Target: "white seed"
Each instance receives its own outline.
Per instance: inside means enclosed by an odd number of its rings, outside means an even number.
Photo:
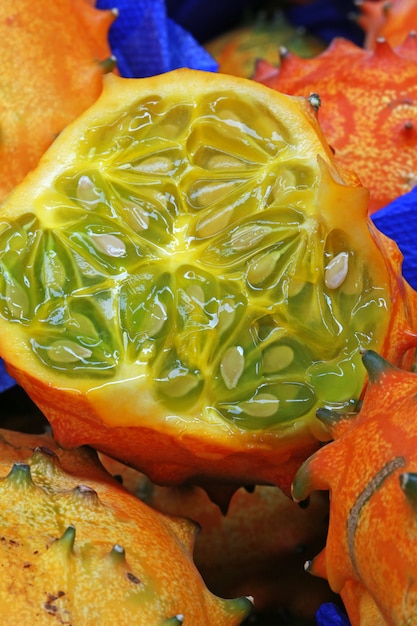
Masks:
[[[194,188],[192,192],[191,197],[193,204],[199,207],[206,207],[214,203],[223,197],[225,190],[225,185],[221,181],[217,182],[211,182],[201,183],[200,186]]]
[[[58,363],[71,363],[86,359],[88,359],[92,354],[91,350],[72,341],[68,340],[59,340],[52,344],[48,351],[49,358]]]
[[[174,371],[169,377],[167,382],[163,386],[163,390],[165,394],[175,398],[183,397],[192,391],[199,383],[199,379],[191,374],[179,375]]]
[[[126,255],[126,247],[124,242],[119,238],[114,235],[108,234],[98,234],[93,236],[93,242],[97,250],[109,256],[114,257],[122,257]]]
[[[178,124],[171,123],[167,122],[161,126],[159,131],[161,136],[162,136],[169,139],[175,139],[178,135],[182,127]]]
[[[275,414],[279,407],[279,399],[274,395],[267,393],[260,393],[249,401],[243,402],[238,406],[248,415],[261,418],[270,417]]]
[[[84,335],[90,337],[95,337],[97,333],[94,325],[90,319],[86,316],[82,314],[78,313],[74,313],[72,316],[72,326],[76,326],[75,327],[79,333],[80,332]]]
[[[236,250],[241,251],[252,248],[258,245],[264,238],[267,235],[271,232],[271,228],[266,226],[247,224],[236,230],[232,235],[230,241],[232,247]]]
[[[289,282],[288,289],[288,296],[290,297],[294,297],[300,293],[304,287],[305,285],[305,281],[295,280],[297,279],[293,279]]]
[[[200,285],[194,284],[187,288],[186,292],[191,299],[197,302],[202,305],[203,305],[205,301],[205,297],[204,292]]]
[[[295,189],[297,181],[296,177],[293,171],[287,169],[283,169],[278,175],[272,188],[271,193],[274,200],[280,198],[285,190],[290,189]]]
[[[242,123],[241,119],[234,110],[226,109],[226,108],[218,112],[218,117],[223,120],[227,122],[232,122],[241,124]]]
[[[220,305],[219,309],[218,318],[218,324],[217,328],[220,335],[230,328],[235,318],[235,312],[232,307],[231,303],[227,302]]]
[[[20,319],[28,314],[29,304],[29,300],[26,292],[20,285],[16,284],[12,284],[8,282],[6,284],[5,295],[7,303],[7,306],[12,316],[17,319]]]
[[[143,160],[138,164],[136,164],[134,169],[145,173],[154,174],[166,174],[170,172],[173,168],[173,162],[169,157],[158,155],[160,156],[152,156],[147,158]]]
[[[224,153],[219,152],[219,153],[211,155],[206,161],[206,165],[207,169],[211,170],[236,169],[247,169],[247,164],[243,161],[231,155]]]
[[[86,175],[82,175],[78,180],[77,189],[77,197],[80,201],[84,201],[89,203],[94,202],[98,202],[99,198],[96,192],[94,184],[90,177]]]
[[[324,280],[325,284],[328,289],[335,289],[342,285],[346,278],[348,271],[348,252],[341,252],[333,258],[325,268],[324,276]]]
[[[243,348],[240,346],[232,346],[228,348],[223,356],[220,366],[221,375],[225,384],[228,389],[235,389],[244,370],[245,361]]]
[[[294,359],[294,352],[291,347],[284,345],[279,345],[275,346],[272,346],[265,350],[263,357],[263,368],[266,373],[279,372],[291,364]]]
[[[231,218],[233,207],[227,207],[222,211],[212,210],[209,214],[201,218],[197,221],[195,229],[196,235],[202,238],[210,237],[216,235],[227,227]]]
[[[275,270],[276,264],[280,256],[280,252],[276,251],[274,252],[270,252],[265,254],[251,262],[248,271],[247,276],[249,283],[255,286],[261,285],[267,279],[271,276]]]
[[[164,303],[158,300],[154,300],[149,310],[149,314],[146,319],[144,326],[144,330],[147,332],[148,336],[152,337],[156,335],[162,328],[164,324],[168,317],[167,313],[167,309]]]
[[[149,225],[149,216],[148,212],[138,205],[126,199],[123,204],[123,211],[125,215],[126,220],[130,227],[137,232],[143,231],[148,229]]]
[[[43,284],[45,288],[56,289],[61,289],[65,282],[66,278],[66,271],[55,251],[51,250],[45,252],[44,255],[41,274]]]

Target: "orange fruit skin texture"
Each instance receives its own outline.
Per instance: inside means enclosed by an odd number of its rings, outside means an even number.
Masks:
[[[95,0],[41,0],[34,2],[27,0],[15,0],[11,2],[2,2],[0,6],[0,46],[1,50],[0,81],[2,97],[0,103],[0,201],[36,166],[40,157],[66,125],[92,104],[101,92],[104,71],[100,63],[112,56],[107,40],[108,29],[115,18],[115,13],[95,9]]]
[[[417,22],[417,6],[414,0],[391,0],[388,2],[385,0],[366,0],[358,4],[360,12],[358,19],[358,23],[365,30],[366,35],[364,44],[366,48],[375,48],[377,37],[383,37],[393,46],[400,45],[408,34],[415,26]]]
[[[300,507],[274,486],[257,486],[252,494],[242,487],[232,497],[226,515],[210,500],[205,491],[196,486],[162,487],[154,484],[143,474],[104,455],[99,455],[101,461],[108,471],[120,479],[124,487],[144,500],[148,505],[165,514],[177,516],[182,515],[199,523],[200,530],[196,537],[193,554],[194,561],[208,587],[218,596],[225,597],[252,596],[258,612],[282,609],[295,618],[312,619],[321,603],[338,600],[324,580],[309,575],[303,568],[305,560],[313,557],[324,544],[327,531],[328,501],[326,494],[314,493],[306,508]]]
[[[253,78],[279,91],[293,95],[308,95],[318,93],[321,100],[318,118],[326,139],[332,147],[339,162],[347,168],[357,173],[363,185],[370,190],[370,214],[411,190],[416,185],[417,153],[416,101],[417,95],[417,43],[415,35],[409,35],[395,50],[387,41],[377,41],[374,50],[365,50],[349,41],[342,38],[335,39],[323,53],[311,59],[303,59],[291,53],[284,56],[278,69],[266,62],[260,62]]]
[[[417,469],[417,443],[416,420],[417,374],[392,367],[376,353],[368,352],[364,357],[370,381],[359,413],[356,417],[332,422],[330,429],[335,440],[313,455],[300,469],[292,488],[296,499],[305,497],[313,489],[330,489],[330,520],[326,547],[311,564],[311,572],[327,578],[332,589],[341,595],[353,626],[391,626],[403,624],[415,624],[417,619],[417,554],[415,547],[417,538],[416,493],[413,482],[408,491],[401,484],[401,476]]]
[[[0,559],[4,570],[0,582],[0,620],[2,624],[45,625],[52,621],[90,626],[97,624],[139,625],[183,623],[173,618],[182,615],[186,623],[210,626],[214,624],[237,626],[249,611],[250,603],[247,599],[225,600],[218,598],[208,590],[192,560],[192,550],[196,528],[190,520],[165,516],[153,509],[122,487],[104,468],[93,450],[84,447],[70,452],[60,449],[49,434],[32,435],[0,429],[0,512],[1,524]],[[12,468],[16,462],[30,466],[30,477],[13,474]],[[65,532],[71,524],[75,529],[75,537],[65,540]],[[113,551],[116,544],[121,549]]]

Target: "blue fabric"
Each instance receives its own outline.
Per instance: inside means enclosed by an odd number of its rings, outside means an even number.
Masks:
[[[0,393],[10,388],[16,384],[13,378],[10,377],[7,373],[4,366],[3,362],[0,359]]]
[[[338,607],[332,603],[326,603],[321,605],[316,614],[317,626],[350,626],[350,623],[345,613]]]
[[[309,2],[299,4],[295,3],[290,5],[287,10],[287,17],[293,24],[304,27],[321,39],[326,42],[330,42],[335,37],[344,37],[351,40],[358,45],[362,45],[364,40],[364,32],[353,17],[353,15],[358,14],[358,9],[354,0],[310,0]]]
[[[374,213],[372,216],[373,221],[379,230],[396,241],[404,257],[403,268],[403,274],[407,281],[417,290],[417,247],[416,243],[417,219],[417,187],[395,200],[385,207]]]
[[[256,7],[256,2],[247,0],[166,0],[167,11],[169,16],[184,28],[190,32],[199,42],[206,42],[227,30],[236,27],[251,6]]]
[[[117,59],[118,69],[121,75],[128,78],[151,76],[182,67],[212,71],[217,71],[218,65],[208,52],[200,45],[190,33],[168,16],[164,0],[98,0],[97,7],[102,9],[117,8],[120,13],[110,28],[109,39],[112,50]]]

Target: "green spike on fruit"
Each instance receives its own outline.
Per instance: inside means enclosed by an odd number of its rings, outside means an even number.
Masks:
[[[34,450],[30,460],[31,473],[38,478],[39,474],[44,476],[50,474],[61,471],[58,456],[53,451],[46,447],[42,446],[37,446]]]
[[[417,511],[417,472],[406,472],[399,475],[399,479],[400,481],[400,485],[413,508]]]
[[[69,525],[64,532],[60,538],[56,541],[55,546],[59,547],[60,550],[65,550],[68,555],[72,552],[75,542],[76,530],[74,525]]]
[[[30,465],[26,463],[17,462],[13,464],[13,465],[8,475],[6,476],[5,480],[13,485],[14,488],[26,489],[35,486],[32,478]]]
[[[377,382],[380,378],[387,370],[392,368],[392,365],[374,350],[366,350],[363,355],[362,358],[363,363],[367,371],[370,382]]]
[[[121,545],[117,544],[115,544],[112,548],[109,554],[109,556],[113,563],[118,564],[125,564],[126,562],[126,557],[125,550]]]
[[[331,409],[323,408],[319,408],[316,412],[316,416],[326,427],[330,429],[338,422],[345,417],[345,415],[335,410]]]
[[[181,626],[184,622],[184,616],[180,614],[177,615],[161,623],[161,626]]]
[[[113,54],[100,62],[100,66],[103,72],[103,74],[106,74],[111,72],[116,68],[117,64],[117,59]]]

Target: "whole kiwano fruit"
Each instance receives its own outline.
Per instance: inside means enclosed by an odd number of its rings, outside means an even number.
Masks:
[[[191,556],[196,526],[184,518],[172,518],[156,512],[126,490],[110,476],[98,460],[96,453],[87,447],[65,452],[59,449],[50,435],[30,435],[1,429],[0,434],[0,560],[2,567],[0,582],[0,620],[2,624],[36,625],[42,626],[56,623],[83,626],[103,625],[174,626],[185,624],[238,626],[252,608],[249,599],[222,600],[209,592],[194,564]]]
[[[191,70],[180,70],[145,79],[125,79],[109,74],[101,98],[59,136],[38,167],[4,202],[0,227],[0,352],[10,371],[48,418],[57,441],[66,448],[86,443],[143,471],[155,483],[178,484],[187,480],[233,484],[275,483],[288,491],[299,463],[328,436],[315,414],[318,405],[350,410],[353,399],[360,397],[366,379],[360,351],[372,347],[399,363],[411,338],[407,331],[411,291],[400,277],[401,256],[395,244],[378,233],[367,217],[368,193],[353,176],[340,169],[319,128],[314,107],[307,99],[283,95],[248,79]]]

